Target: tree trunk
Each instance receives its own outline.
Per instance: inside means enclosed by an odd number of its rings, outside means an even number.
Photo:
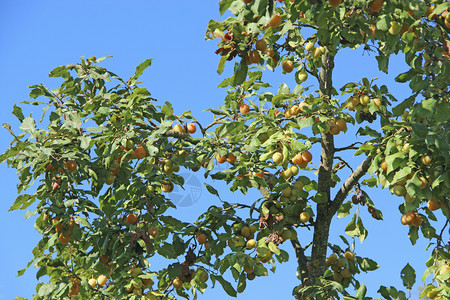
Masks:
[[[329,209],[331,201],[330,188],[331,190],[331,179],[333,163],[333,159],[335,151],[333,134],[328,133],[321,133],[321,139],[322,151],[318,179],[318,191],[327,201],[317,205],[317,214],[314,225],[314,234],[312,248],[310,269],[308,277],[306,281],[306,285],[313,285],[318,277],[322,276],[326,269],[325,261],[332,215]],[[334,66],[334,57],[329,53],[322,55],[322,66],[319,79],[321,93],[324,98],[331,98],[332,84],[332,73]]]

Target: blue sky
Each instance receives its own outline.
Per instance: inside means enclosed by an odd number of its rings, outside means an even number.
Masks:
[[[17,133],[19,124],[11,114],[13,104],[27,100],[29,91],[28,86],[41,83],[50,87],[56,87],[58,80],[48,78],[48,73],[56,66],[78,62],[81,56],[114,56],[101,64],[126,79],[133,74],[136,65],[148,58],[153,58],[153,65],[143,74],[144,86],[160,101],[172,101],[176,115],[190,109],[201,122],[211,121],[211,116],[205,109],[222,105],[226,90],[216,88],[223,78],[215,72],[219,58],[215,53],[216,41],[204,41],[204,35],[209,19],[220,19],[217,2],[209,0],[177,1],[83,1],[39,1],[0,1],[0,84],[1,98],[0,123],[10,123]],[[407,235],[407,227],[400,224],[400,214],[397,208],[402,202],[387,191],[371,190],[370,195],[377,208],[382,209],[384,214],[384,222],[374,221],[363,206],[360,213],[369,232],[368,238],[362,245],[356,240],[357,254],[375,259],[381,265],[379,270],[359,277],[369,287],[368,296],[379,297],[376,292],[380,284],[401,286],[400,271],[408,261],[415,267],[419,281],[430,253],[424,253],[426,242],[422,237],[415,247],[411,247]],[[0,249],[0,299],[10,299],[19,296],[31,298],[36,284],[35,271],[32,267],[21,277],[16,277],[17,270],[22,269],[31,258],[31,251],[39,239],[38,234],[33,230],[33,219],[25,220],[25,211],[7,212],[15,199],[17,179],[14,171],[1,164],[0,169],[0,189],[4,196],[0,204],[0,235],[2,242]],[[401,99],[408,95],[405,87],[392,84],[392,75],[388,76],[377,71],[374,54],[346,50],[336,58],[334,81],[336,89],[346,82],[358,81],[363,77],[380,77],[379,82],[388,84],[395,96]],[[294,286],[300,284],[295,276],[296,266],[293,262],[278,266],[276,274],[250,282],[245,292],[239,295],[237,299],[253,299],[259,296],[288,299]],[[175,214],[193,220],[216,199],[203,189],[200,197],[194,205],[180,208]],[[287,82],[292,89],[295,85],[292,76],[283,75],[278,68],[275,73],[264,76],[276,90],[282,82]],[[331,242],[339,243],[338,234],[344,234],[345,225],[351,220],[351,216],[333,222]],[[227,295],[218,287],[207,292],[199,299],[226,299]],[[0,128],[0,153],[5,152],[11,139],[7,131]],[[389,69],[397,74],[406,68],[398,58]],[[339,136],[338,145],[345,145],[355,132],[351,130],[345,135]],[[219,191],[224,200],[236,198],[221,184]],[[249,202],[260,196],[255,192],[245,196],[238,195],[240,200]],[[294,256],[288,243],[282,247]],[[311,77],[306,84],[317,86]]]

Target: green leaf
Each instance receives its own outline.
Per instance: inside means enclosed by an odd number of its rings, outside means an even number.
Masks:
[[[231,284],[227,281],[221,276],[219,276],[211,275],[211,278],[213,278],[218,281],[222,286],[225,292],[230,296],[235,297],[237,296],[237,292],[236,291]]]
[[[158,249],[158,253],[164,257],[168,259],[173,259],[177,258],[177,255],[175,250],[172,244],[164,243],[163,246]]]
[[[328,198],[327,199],[327,194],[325,193],[319,193],[321,192],[317,193],[313,198],[313,201],[319,204],[324,203],[326,203]]]
[[[358,219],[356,221],[356,214],[355,214],[351,222],[346,226],[345,231],[349,236],[353,237],[357,236],[360,240],[361,244],[367,236],[368,232],[364,227],[361,219],[358,215]]]
[[[342,218],[348,216],[352,207],[352,203],[349,201],[347,202],[342,204],[339,209],[337,213],[337,218]]]
[[[233,85],[238,85],[242,84],[245,80],[247,76],[248,68],[247,64],[245,61],[245,59],[241,59],[240,63],[235,67],[235,74],[234,76]]]
[[[358,264],[360,265],[361,270],[366,272],[369,271],[373,271],[379,268],[379,265],[373,260],[369,258],[361,258],[357,257]]]
[[[366,286],[363,284],[361,284],[361,285],[358,289],[356,293],[356,295],[355,295],[358,300],[363,300],[365,297],[367,290]]]
[[[382,54],[376,56],[377,62],[378,60],[378,65],[379,69],[385,73],[388,73],[388,71],[389,57],[386,56]]]
[[[23,122],[24,118],[22,111],[22,109],[16,105],[14,103],[13,110],[12,114],[17,117],[20,122]]]
[[[207,183],[203,183],[206,187],[208,191],[209,192],[214,195],[216,195],[220,200],[220,197],[217,190],[208,184]]]
[[[161,112],[167,117],[171,117],[173,114],[173,110],[172,106],[170,102],[166,101],[164,106],[161,108]]]
[[[220,15],[222,16],[225,12],[231,5],[235,0],[221,0],[219,3],[219,7]]]
[[[35,129],[36,129],[36,125],[34,119],[30,117],[28,117],[24,119],[19,129],[23,131],[31,134],[34,133]]]
[[[418,227],[414,226],[410,226],[410,231],[409,229],[408,237],[410,238],[412,245],[416,245],[415,244],[418,238]]]
[[[276,255],[280,255],[280,251],[278,247],[272,242],[269,242],[268,246],[271,252],[275,253]]]
[[[406,99],[401,103],[392,109],[394,116],[399,116],[409,107],[414,103],[415,97],[410,97]]]
[[[152,59],[146,59],[146,60],[137,66],[136,69],[135,74],[129,79],[133,79],[135,80],[141,76],[145,70],[147,68],[151,65]]]
[[[10,208],[9,211],[11,211],[19,209],[25,209],[27,208],[34,202],[35,198],[34,196],[26,194],[22,194],[17,197],[14,203]]]
[[[82,150],[86,150],[90,148],[91,137],[89,136],[81,136],[77,138],[80,142],[80,147]]]
[[[217,72],[219,75],[223,72],[225,64],[225,61],[226,63],[228,57],[226,56],[222,56],[220,60],[218,65]]]
[[[411,290],[413,285],[415,284],[416,276],[415,270],[407,263],[407,265],[402,269],[401,274],[401,278],[403,282],[403,285],[409,290]]]

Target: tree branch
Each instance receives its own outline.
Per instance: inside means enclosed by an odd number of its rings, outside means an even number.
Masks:
[[[365,175],[371,164],[373,159],[372,157],[367,157],[356,169],[343,184],[330,205],[329,209],[332,214],[336,213],[339,208],[350,191],[363,175]]]
[[[307,261],[307,259],[305,255],[304,250],[299,242],[297,236],[295,239],[291,239],[291,243],[294,249],[296,256],[298,265],[300,269],[300,273],[302,282],[303,284],[305,282],[308,276]]]
[[[350,149],[356,150],[360,148],[354,147],[358,144],[364,144],[361,142],[356,142],[348,146],[340,148],[335,148],[335,152],[338,152],[346,150],[352,150]]]

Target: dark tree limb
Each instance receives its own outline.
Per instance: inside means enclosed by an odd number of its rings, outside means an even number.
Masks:
[[[367,157],[356,169],[342,185],[340,189],[331,203],[329,209],[332,214],[336,213],[346,197],[353,187],[359,180],[362,176],[366,174],[372,162],[373,158],[371,157]]]
[[[301,246],[297,237],[295,239],[291,239],[291,243],[294,249],[296,256],[298,265],[300,269],[300,272],[301,280],[303,283],[307,280],[308,274],[307,263],[307,259],[305,255],[304,250]]]

